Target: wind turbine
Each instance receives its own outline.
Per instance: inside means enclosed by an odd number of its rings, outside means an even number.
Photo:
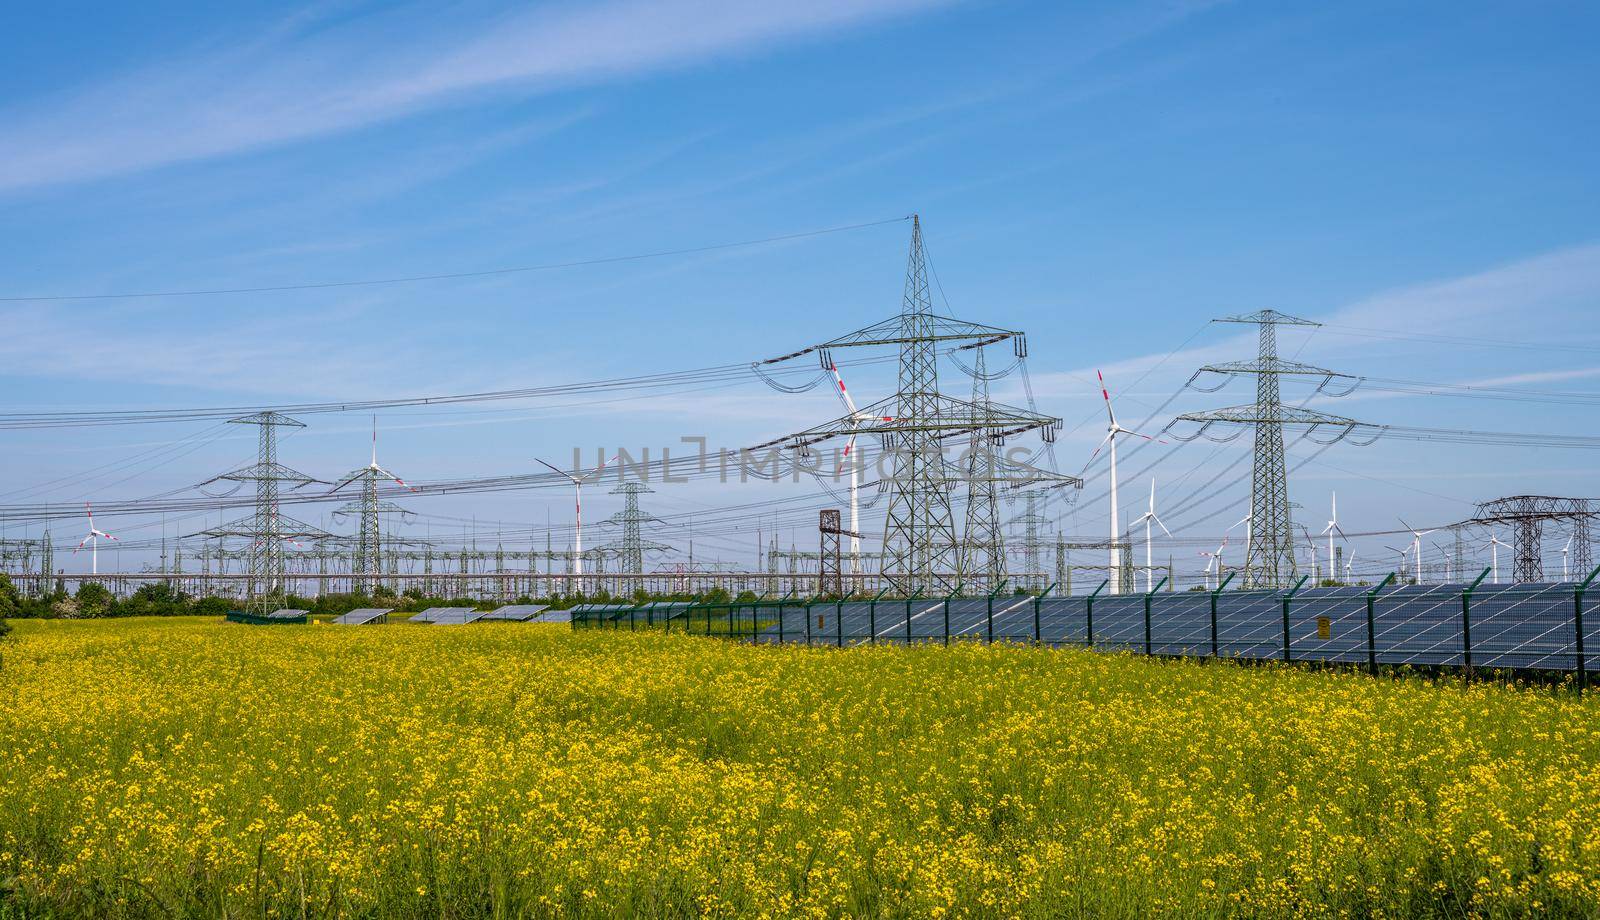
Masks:
[[[1444,561],[1445,578],[1445,582],[1449,583],[1459,576],[1452,568],[1452,560],[1449,551],[1444,547],[1435,542],[1430,541],[1430,545],[1434,547],[1441,555]]]
[[[1148,511],[1134,522],[1135,526],[1140,523],[1145,524],[1146,536],[1146,591],[1153,590],[1153,571],[1151,522],[1153,522],[1162,529],[1169,539],[1173,539],[1170,532],[1156,514],[1155,505],[1155,480],[1152,476]]]
[[[1316,557],[1316,549],[1314,541],[1308,529],[1304,525],[1300,525],[1303,535],[1306,539],[1311,565],[1311,581],[1314,586],[1320,582],[1319,573],[1319,564]]]
[[[1120,583],[1120,556],[1116,545],[1121,535],[1118,504],[1118,484],[1116,464],[1117,456],[1117,438],[1119,434],[1132,435],[1150,441],[1159,440],[1150,436],[1124,428],[1117,422],[1102,372],[1096,370],[1108,414],[1108,429],[1105,437],[1089,459],[1090,464],[1101,448],[1109,445],[1110,511],[1110,538],[1109,553],[1111,594],[1121,593],[1123,587]]]
[[[601,463],[590,473],[584,476],[576,476],[559,469],[539,458],[534,459],[554,472],[569,479],[575,485],[575,519],[576,525],[574,541],[573,572],[576,577],[575,581],[581,592],[583,569],[582,523],[581,510],[581,490],[584,483],[589,477],[601,474],[607,462],[602,455]]]
[[[1505,544],[1501,541],[1499,541],[1497,535],[1491,533],[1490,541],[1492,552],[1492,573],[1493,581],[1496,585],[1500,583],[1498,568],[1498,547]]]
[[[1335,534],[1342,539],[1348,539],[1337,523],[1337,516],[1336,493],[1331,493],[1331,500],[1330,519],[1322,534],[1327,536],[1330,578],[1337,579],[1338,575],[1336,567],[1334,549],[1334,540]]]
[[[1562,550],[1563,576],[1563,581],[1567,581],[1570,577],[1568,567],[1568,555],[1575,535],[1570,535]]]
[[[1423,531],[1419,531],[1413,528],[1402,519],[1400,521],[1413,535],[1412,549],[1415,569],[1415,583],[1420,585],[1422,581],[1421,549],[1420,540],[1422,536],[1436,532],[1438,528]]]
[[[849,467],[850,543],[851,570],[853,574],[860,574],[860,540],[858,491],[860,470],[854,455],[856,435],[852,434],[844,447],[843,458]],[[837,384],[837,391],[853,428],[862,420],[893,422],[893,417],[878,417],[859,411],[848,392],[834,362],[830,359],[827,365]]]
[[[1345,560],[1345,580],[1347,584],[1351,583],[1352,578],[1351,573],[1353,564],[1356,554],[1353,550]]]
[[[1395,552],[1399,555],[1399,562],[1398,571],[1403,573],[1406,566],[1407,548],[1398,548],[1386,545],[1385,548]]]
[[[87,542],[91,548],[91,575],[98,575],[97,554],[98,540],[103,538],[116,542],[120,542],[118,538],[96,528],[93,519],[91,503],[85,502],[89,528],[88,533],[73,551],[75,555]]]

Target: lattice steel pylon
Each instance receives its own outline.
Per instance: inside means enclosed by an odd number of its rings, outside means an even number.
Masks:
[[[629,481],[619,485],[608,493],[624,495],[624,509],[606,519],[603,524],[617,525],[622,528],[620,541],[607,546],[617,551],[622,574],[642,574],[644,570],[643,556],[646,551],[667,551],[671,547],[642,539],[641,526],[646,523],[666,523],[641,509],[639,505],[639,495],[655,491],[641,482]]]
[[[969,459],[964,473],[968,487],[968,500],[961,540],[962,561],[959,569],[972,587],[991,591],[1005,580],[1006,558],[1004,538],[1000,523],[995,456],[995,437],[986,429],[976,429],[971,434],[969,442]],[[984,348],[979,344],[974,348],[973,402],[976,406],[989,403],[989,389]]]
[[[837,509],[822,509],[819,513],[819,544],[818,563],[820,595],[842,598],[847,595],[844,580],[840,537],[857,535],[841,526],[841,512]]]
[[[1586,575],[1591,568],[1588,540],[1589,520],[1596,512],[1591,510],[1590,499],[1532,495],[1517,495],[1498,499],[1480,504],[1474,517],[1462,524],[1509,524],[1513,530],[1513,582],[1533,583],[1543,581],[1542,550],[1543,525],[1547,521],[1567,521],[1573,526],[1576,547],[1575,566],[1580,577]]]
[[[201,485],[217,482],[254,483],[256,491],[255,511],[253,517],[187,536],[246,537],[252,539],[248,550],[249,576],[246,587],[247,606],[257,612],[269,611],[283,602],[286,592],[285,542],[297,539],[329,539],[331,535],[281,513],[279,506],[281,487],[286,484],[291,491],[320,480],[278,464],[275,431],[280,427],[305,427],[303,423],[277,412],[264,411],[228,420],[232,423],[258,425],[258,460],[255,464],[214,477]]]
[[[896,345],[900,351],[896,394],[860,408],[852,415],[747,449],[791,448],[803,457],[814,444],[830,439],[876,435],[893,460],[893,475],[889,478],[882,574],[902,595],[944,594],[961,584],[963,554],[957,542],[951,496],[954,483],[942,450],[948,442],[968,439],[974,431],[987,431],[997,438],[1037,429],[1048,442],[1060,426],[1061,419],[991,402],[982,405],[938,393],[937,350],[941,344],[984,339],[991,343],[1010,340],[1019,359],[1027,355],[1023,333],[933,314],[919,218],[914,217],[901,311],[897,316],[801,351],[751,365],[759,375],[762,367],[816,351],[825,376],[833,366],[832,348]]]
[[[1361,424],[1348,418],[1296,407],[1286,407],[1281,404],[1280,378],[1284,376],[1322,377],[1317,393],[1335,379],[1355,381],[1353,376],[1278,358],[1276,330],[1279,325],[1318,326],[1315,322],[1264,309],[1251,314],[1222,318],[1214,322],[1257,324],[1259,328],[1257,360],[1209,365],[1198,370],[1189,382],[1206,373],[1234,376],[1248,375],[1256,378],[1256,398],[1254,404],[1180,415],[1174,421],[1196,422],[1202,426],[1193,439],[1215,423],[1235,423],[1254,427],[1254,457],[1251,488],[1251,527],[1243,575],[1244,588],[1282,587],[1290,584],[1297,573],[1285,458],[1284,426],[1302,426],[1310,430],[1325,427],[1340,429],[1336,441]]]
[[[887,507],[884,551],[889,572],[906,573],[907,587],[912,593],[925,592],[940,583],[940,573],[960,573],[949,485],[945,479],[940,432],[914,425],[900,433],[894,444],[894,470]],[[936,353],[925,255],[919,218],[914,218],[901,315],[902,344],[899,363],[896,417],[905,420],[931,419],[938,415]]]
[[[370,465],[348,473],[329,492],[335,492],[354,482],[360,482],[361,491],[357,499],[342,506],[333,512],[336,518],[356,517],[358,521],[355,551],[352,558],[354,581],[371,595],[380,586],[384,569],[383,562],[381,516],[406,516],[414,514],[397,504],[380,498],[379,489],[383,482],[392,482],[412,491],[416,491],[394,474],[378,465],[376,461],[376,422],[374,418]]]
[[[1013,526],[1021,525],[1023,532],[1019,547],[1022,558],[1022,587],[1033,589],[1045,587],[1040,581],[1043,577],[1043,543],[1040,529],[1050,522],[1039,511],[1039,505],[1042,495],[1038,492],[1028,492],[1024,494],[1026,512],[1012,519]]]

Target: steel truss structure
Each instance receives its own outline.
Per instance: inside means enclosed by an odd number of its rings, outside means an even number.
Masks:
[[[1214,321],[1258,325],[1258,359],[1251,361],[1230,362],[1203,367],[1191,377],[1190,385],[1203,374],[1210,373],[1225,377],[1254,376],[1257,396],[1253,404],[1179,415],[1173,422],[1196,422],[1201,428],[1189,440],[1218,423],[1251,426],[1255,432],[1251,492],[1250,531],[1244,569],[1244,588],[1287,587],[1298,573],[1286,471],[1284,426],[1337,429],[1336,439],[1345,437],[1360,424],[1352,419],[1297,407],[1286,407],[1281,403],[1280,378],[1287,376],[1322,378],[1316,392],[1325,392],[1332,381],[1349,381],[1350,386],[1338,395],[1347,395],[1358,381],[1352,376],[1279,358],[1277,348],[1277,328],[1282,325],[1313,327],[1319,323],[1265,309],[1251,314],[1226,317]]]
[[[914,216],[900,315],[789,355],[756,364],[769,364],[816,352],[825,373],[833,368],[833,349],[895,346],[899,351],[897,392],[850,415],[756,447],[780,447],[805,456],[813,445],[835,438],[877,436],[882,450],[893,459],[893,473],[888,485],[882,573],[903,593],[948,591],[961,583],[964,560],[955,527],[951,496],[954,485],[944,453],[946,446],[981,434],[996,439],[1036,429],[1049,442],[1061,424],[1059,418],[990,402],[974,403],[938,392],[938,348],[947,343],[1012,341],[1018,359],[1027,355],[1023,333],[942,316],[933,312],[920,219]]]
[[[1542,547],[1542,533],[1544,524],[1549,521],[1568,522],[1573,530],[1575,569],[1581,573],[1591,568],[1590,535],[1590,522],[1596,513],[1589,499],[1533,495],[1519,495],[1501,498],[1480,504],[1474,517],[1461,523],[1465,525],[1485,525],[1504,524],[1512,526],[1514,562],[1513,583],[1538,582],[1543,580]]]

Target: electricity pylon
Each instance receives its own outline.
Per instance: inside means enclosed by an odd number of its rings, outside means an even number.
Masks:
[[[358,519],[356,550],[352,560],[355,584],[366,588],[368,594],[375,593],[381,582],[383,567],[381,516],[411,516],[412,512],[392,502],[379,499],[379,488],[382,483],[393,482],[407,489],[415,490],[394,474],[376,463],[376,421],[374,417],[372,433],[370,465],[350,472],[330,490],[330,494],[354,482],[360,482],[360,497],[335,510],[333,514],[338,520],[354,516]]]
[[[1039,511],[1039,501],[1042,496],[1037,492],[1029,492],[1024,494],[1026,512],[1012,519],[1013,526],[1020,525],[1023,530],[1020,546],[1024,581],[1021,587],[1036,589],[1044,586],[1038,581],[1043,575],[1043,545],[1040,528],[1050,522]]]
[[[1005,579],[1006,561],[1004,538],[1000,523],[997,491],[994,436],[986,429],[976,429],[969,435],[969,463],[963,472],[967,480],[968,498],[962,535],[962,559],[960,569],[971,585],[977,588],[991,590]],[[990,401],[985,352],[981,342],[969,347],[974,353],[973,393],[972,400],[975,405],[986,405]]]
[[[1513,581],[1519,583],[1542,582],[1542,530],[1545,521],[1566,521],[1573,526],[1576,549],[1576,568],[1581,575],[1589,570],[1588,533],[1590,519],[1594,514],[1587,499],[1532,495],[1521,495],[1502,498],[1480,504],[1474,518],[1462,523],[1483,525],[1506,524],[1512,525],[1514,558]]]
[[[668,551],[671,547],[642,539],[641,525],[647,523],[666,523],[639,508],[639,495],[655,491],[640,482],[629,481],[619,485],[608,493],[624,495],[624,510],[615,513],[601,523],[621,526],[622,530],[620,542],[607,545],[618,550],[622,574],[642,574],[644,569],[643,559],[645,551],[658,552]]]
[[[279,506],[280,493],[285,486],[291,491],[319,481],[277,462],[276,429],[280,427],[305,427],[303,423],[272,410],[228,420],[232,423],[259,426],[257,463],[212,478],[201,485],[217,482],[254,483],[256,492],[255,510],[252,518],[241,519],[191,536],[246,537],[251,539],[248,551],[249,577],[246,588],[247,606],[257,612],[266,612],[281,604],[286,594],[285,543],[300,539],[321,540],[331,538],[330,534],[281,513]]]
[[[951,497],[952,482],[942,450],[947,442],[983,430],[998,438],[1037,429],[1048,442],[1060,425],[1060,419],[991,402],[979,405],[938,392],[937,350],[941,343],[982,340],[994,343],[1010,339],[1019,359],[1027,353],[1022,333],[934,314],[932,308],[919,218],[915,216],[900,315],[790,355],[755,363],[755,368],[817,351],[825,376],[833,366],[832,348],[897,346],[899,350],[897,392],[850,415],[752,448],[782,447],[806,457],[812,445],[831,439],[876,435],[895,461],[888,489],[882,576],[905,595],[948,593],[961,582],[962,554],[956,540]]]
[[[1254,404],[1180,415],[1174,420],[1200,423],[1201,429],[1184,441],[1200,435],[1216,422],[1248,425],[1254,428],[1254,460],[1251,491],[1251,526],[1244,570],[1244,587],[1278,587],[1290,584],[1297,571],[1293,540],[1293,525],[1289,502],[1283,430],[1285,425],[1338,429],[1338,434],[1324,444],[1344,438],[1360,424],[1355,420],[1303,408],[1282,406],[1280,391],[1281,376],[1323,377],[1315,392],[1320,392],[1335,379],[1352,381],[1351,388],[1333,395],[1346,395],[1354,386],[1355,377],[1278,358],[1276,329],[1279,325],[1318,326],[1315,322],[1264,309],[1252,314],[1222,318],[1214,322],[1257,324],[1259,328],[1258,359],[1205,366],[1195,373],[1190,382],[1204,373],[1232,376],[1255,376],[1256,396]]]

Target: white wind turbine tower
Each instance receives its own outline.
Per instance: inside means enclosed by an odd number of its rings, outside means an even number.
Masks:
[[[1150,527],[1152,522],[1161,528],[1168,538],[1172,539],[1170,532],[1156,514],[1155,505],[1155,480],[1152,476],[1149,505],[1147,512],[1134,522],[1134,526],[1140,523],[1144,524],[1146,532],[1146,591],[1153,590],[1152,532]]]
[[[1211,586],[1211,571],[1216,570],[1216,580],[1220,585],[1222,581],[1222,550],[1227,548],[1227,539],[1225,535],[1221,543],[1216,548],[1216,552],[1207,552],[1201,549],[1199,554],[1206,558],[1205,567],[1205,585],[1209,590]]]
[[[1413,534],[1413,541],[1411,547],[1415,571],[1415,584],[1422,584],[1421,540],[1422,536],[1436,532],[1438,528],[1421,531],[1412,528],[1404,520],[1399,519],[1403,526]]]
[[[87,542],[91,548],[91,574],[98,575],[97,560],[98,539],[107,539],[115,542],[119,542],[118,538],[96,528],[94,523],[91,504],[87,502],[85,504],[89,527],[88,533],[73,551],[75,555]]]
[[[534,459],[554,472],[569,479],[575,486],[575,529],[573,563],[573,573],[575,577],[575,582],[581,593],[582,587],[583,561],[581,499],[581,490],[584,483],[589,477],[601,474],[606,464],[602,454],[601,462],[592,472],[584,476],[577,476],[559,469],[539,458]]]
[[[1431,546],[1440,553],[1441,557],[1444,561],[1445,583],[1450,583],[1461,576],[1453,571],[1452,562],[1449,550],[1435,542],[1430,541]]]
[[[1570,578],[1568,564],[1568,555],[1575,535],[1571,535],[1562,550],[1563,577],[1563,581],[1568,581]]]
[[[1199,554],[1205,557],[1205,588],[1211,590],[1211,571],[1216,567],[1216,563],[1222,556],[1222,547],[1227,546],[1227,539],[1225,535],[1220,546],[1216,547],[1216,552],[1208,552],[1202,549]],[[1217,569],[1218,579],[1222,579],[1222,570]]]
[[[1351,572],[1356,554],[1353,550],[1346,558],[1345,563],[1345,580],[1348,585],[1352,580]]]
[[[1491,533],[1490,543],[1492,552],[1492,571],[1493,583],[1498,584],[1500,583],[1498,568],[1498,547],[1505,544],[1499,540],[1496,534]]]
[[[1398,548],[1386,545],[1385,548],[1397,553],[1399,557],[1398,572],[1403,574],[1406,567],[1406,561],[1408,550],[1407,548]]]
[[[1329,568],[1330,578],[1337,579],[1339,574],[1336,568],[1334,546],[1335,535],[1342,539],[1348,539],[1337,523],[1336,493],[1331,493],[1330,519],[1322,534],[1327,536]]]
[[[1120,525],[1118,504],[1117,453],[1117,438],[1118,434],[1131,435],[1150,441],[1158,440],[1149,436],[1124,428],[1117,422],[1102,373],[1097,370],[1108,415],[1108,432],[1089,460],[1091,464],[1101,447],[1109,447],[1110,544],[1109,549],[1110,575],[1109,581],[1112,595],[1122,593],[1123,587],[1120,582],[1120,555],[1116,544],[1122,536]]]
[[[859,466],[855,453],[856,437],[853,433],[845,445],[843,456],[849,468],[849,484],[848,488],[850,509],[849,539],[851,567],[852,574],[860,574],[859,498]],[[830,359],[829,368],[837,384],[837,391],[852,424],[863,420],[893,422],[891,417],[879,417],[859,411],[848,392],[835,364]]]
[[[1218,586],[1220,587],[1225,565],[1224,553],[1230,539],[1231,531],[1242,524],[1248,524],[1250,516],[1247,516],[1226,529],[1222,538],[1215,552],[1201,552],[1200,555],[1210,557],[1205,571],[1208,576],[1214,565],[1216,573]],[[1207,585],[1211,584],[1208,578]]]
[[[1319,564],[1317,559],[1315,543],[1308,529],[1303,525],[1299,525],[1305,538],[1310,559],[1310,581],[1314,586],[1318,584],[1320,580]]]

